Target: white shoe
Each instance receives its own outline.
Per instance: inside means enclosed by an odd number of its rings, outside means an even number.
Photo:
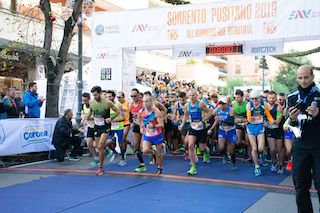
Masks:
[[[272,163],[271,170],[271,172],[277,172],[278,171],[277,164]]]
[[[112,154],[112,155],[110,159],[110,162],[112,162],[117,158],[117,154],[113,153]]]
[[[125,160],[120,160],[119,164],[118,165],[122,167],[128,164],[127,163]]]
[[[277,174],[284,174],[284,168],[283,165],[281,169],[278,169]]]

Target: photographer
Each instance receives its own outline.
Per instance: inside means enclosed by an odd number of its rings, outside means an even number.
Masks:
[[[309,189],[311,188],[312,177],[313,178],[315,186],[318,192],[318,197],[320,197],[320,144],[319,139],[320,135],[319,131],[320,127],[320,118],[319,114],[320,98],[320,93],[314,82],[314,74],[311,66],[307,65],[301,65],[297,71],[297,78],[299,85],[297,91],[288,96],[288,105],[290,120],[290,125],[299,128],[301,132],[301,137],[297,133],[293,146],[292,154],[293,158],[293,168],[292,172],[296,193],[296,201],[298,208],[298,212],[313,212]]]

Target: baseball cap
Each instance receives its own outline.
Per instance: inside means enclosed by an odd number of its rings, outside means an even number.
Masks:
[[[261,95],[260,91],[256,90],[252,90],[250,94],[250,98],[259,98]]]
[[[222,102],[222,103],[226,104],[228,101],[227,102],[227,97],[223,96],[221,98],[220,96],[218,103]]]

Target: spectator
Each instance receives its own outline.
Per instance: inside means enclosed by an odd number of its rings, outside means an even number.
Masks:
[[[77,156],[79,155],[81,151],[81,140],[79,137],[75,137],[74,134],[78,131],[74,129],[73,128],[71,120],[73,116],[72,109],[68,109],[64,111],[64,116],[59,119],[56,124],[53,135],[52,143],[56,149],[54,153],[54,157],[60,162],[64,161],[64,158],[67,150],[72,144],[73,148],[69,158],[70,161],[78,161],[81,159]]]
[[[2,101],[2,99],[4,96],[1,92],[0,94],[0,119],[6,119],[7,117],[7,115],[4,104]]]
[[[17,104],[15,98],[15,89],[13,88],[9,88],[5,97],[2,98],[2,101],[4,105],[4,107],[7,113],[7,117],[10,118],[17,118],[19,117],[19,113]]]
[[[25,107],[22,99],[23,99],[21,91],[18,89],[16,89],[15,92],[15,98],[17,106],[19,113],[19,117],[23,117],[25,113],[24,110],[25,112]]]
[[[40,118],[40,109],[42,106],[45,99],[42,95],[38,99],[37,89],[37,85],[35,82],[31,82],[28,86],[29,90],[25,93],[23,100],[23,101],[25,105],[25,112],[27,116],[27,117],[34,118]]]

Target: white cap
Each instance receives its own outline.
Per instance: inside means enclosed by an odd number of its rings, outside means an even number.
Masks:
[[[218,103],[220,103],[221,102],[226,104],[228,101],[226,96],[223,96],[219,98]]]
[[[252,90],[250,94],[250,98],[259,98],[261,95],[260,91],[256,90]]]

